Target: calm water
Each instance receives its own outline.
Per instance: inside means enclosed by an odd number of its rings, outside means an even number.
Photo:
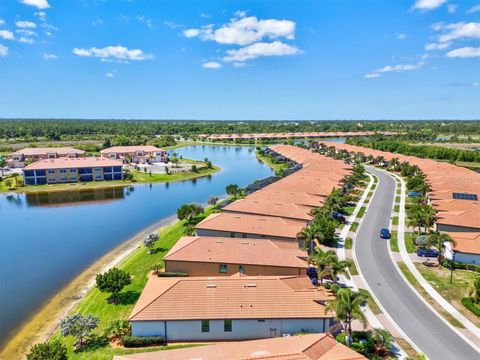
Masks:
[[[96,260],[149,225],[175,214],[178,207],[186,202],[205,202],[210,195],[224,195],[226,186],[232,182],[244,187],[254,180],[270,176],[272,171],[256,159],[253,148],[226,146],[192,146],[174,150],[183,157],[202,160],[206,157],[216,165],[221,167],[222,171],[207,178],[167,184],[140,184],[128,188],[53,194],[0,196],[0,343],[19,325],[47,299]]]

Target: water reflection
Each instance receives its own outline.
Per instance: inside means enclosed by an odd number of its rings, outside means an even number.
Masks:
[[[76,191],[43,192],[27,193],[25,197],[28,206],[53,206],[73,204],[99,203],[109,201],[123,199],[125,198],[125,192],[129,193],[133,191],[133,187],[129,188],[119,187],[113,187],[109,188],[89,189],[84,189]]]

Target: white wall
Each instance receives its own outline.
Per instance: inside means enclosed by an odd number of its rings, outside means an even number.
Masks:
[[[167,321],[167,341],[193,341],[216,340],[234,340],[266,338],[280,336],[284,334],[293,334],[303,332],[322,333],[329,329],[329,319],[288,319],[266,319],[263,323],[256,320],[232,320],[232,332],[224,332],[224,320],[210,320],[210,331],[201,333],[201,320]],[[137,336],[165,336],[164,325],[164,321],[132,321],[132,335]]]

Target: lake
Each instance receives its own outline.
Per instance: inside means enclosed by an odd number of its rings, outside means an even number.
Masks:
[[[203,203],[212,195],[223,196],[227,185],[233,183],[243,187],[256,180],[272,175],[272,171],[256,159],[253,147],[218,146],[205,145],[180,148],[173,150],[186,158],[202,160],[207,157],[213,164],[222,167],[221,171],[208,177],[181,182],[136,185],[127,187],[56,193],[0,195],[0,345],[6,341],[11,333],[34,313],[42,303],[57,292],[96,260],[147,227],[176,213],[176,209],[184,203],[195,202]]]

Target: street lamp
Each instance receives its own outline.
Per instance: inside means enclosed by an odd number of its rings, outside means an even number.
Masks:
[[[453,276],[455,257],[455,253],[451,247],[451,243],[447,243],[444,245],[444,249],[449,251],[448,257],[450,261],[451,272],[450,279],[450,284],[454,283],[453,282]],[[447,255],[446,252],[445,255]]]

